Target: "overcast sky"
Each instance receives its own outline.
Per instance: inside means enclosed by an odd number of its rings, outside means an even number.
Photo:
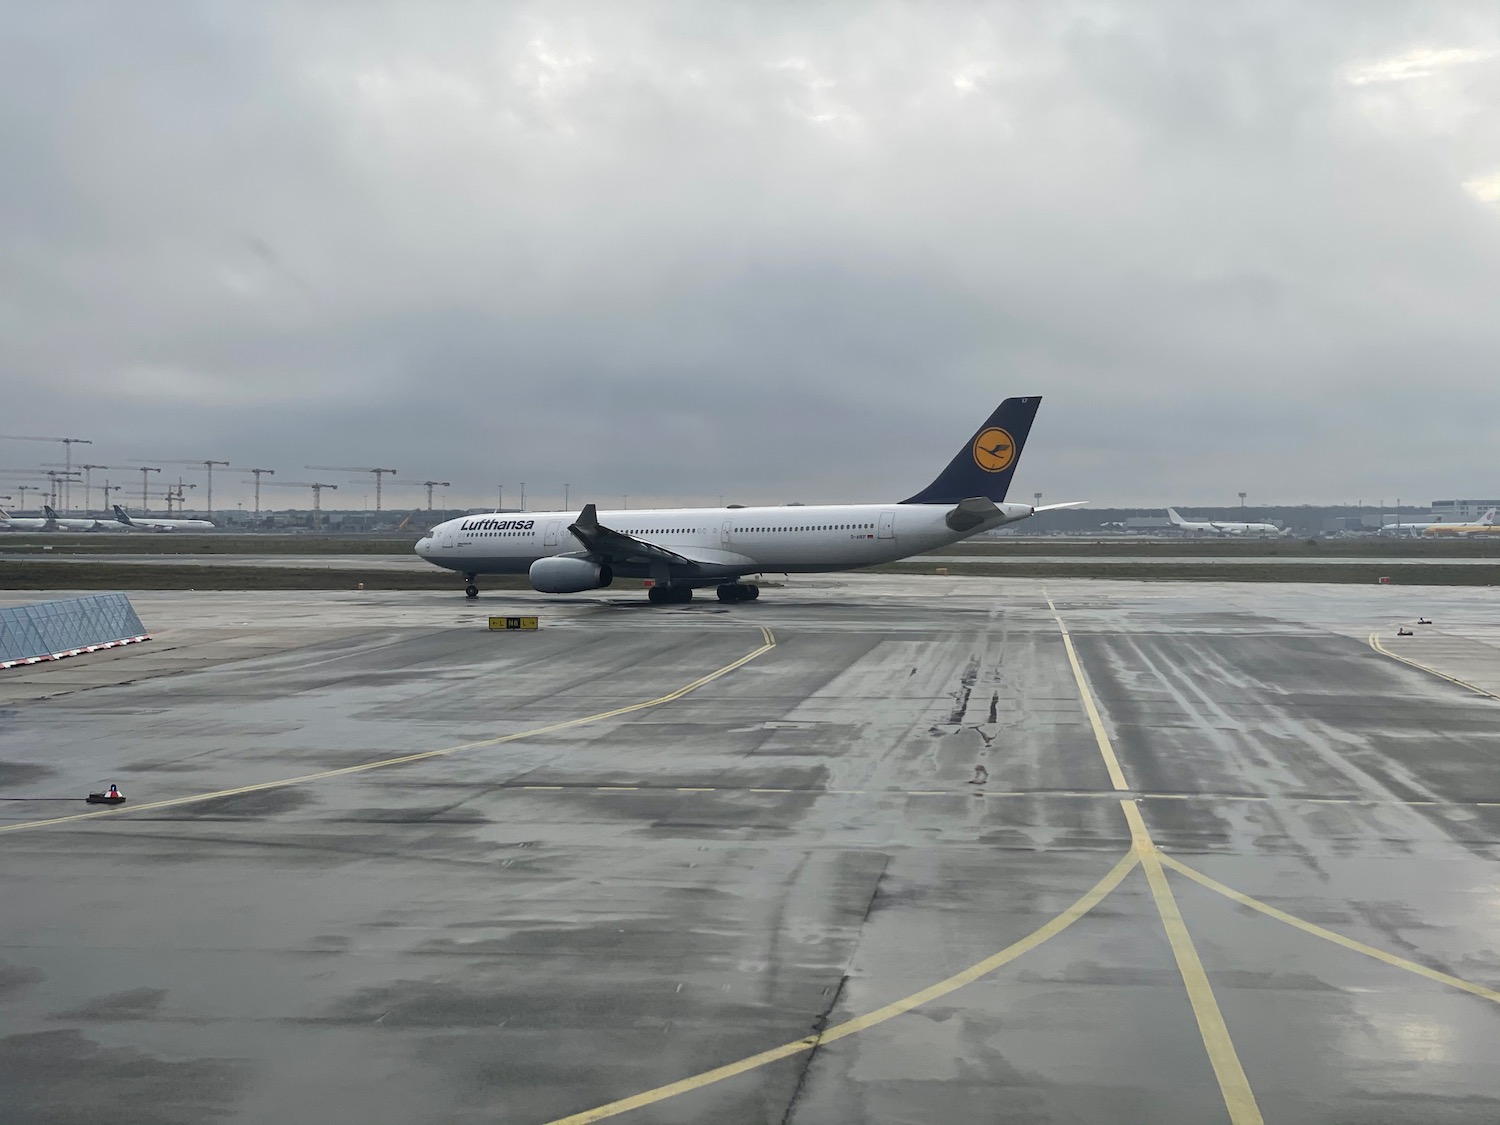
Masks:
[[[1139,505],[1328,502],[1500,493],[1500,4],[1399,3],[631,4],[12,3],[0,5],[0,433],[92,437],[86,458],[110,467],[208,456],[342,484],[336,506],[359,506],[370,486],[303,465],[390,465],[405,479],[447,479],[449,504],[514,501],[523,479],[531,506],[576,502],[894,500],[923,487],[1003,396],[1045,396],[1013,494]],[[61,448],[0,440],[0,469],[61,460]],[[248,498],[239,473],[218,473],[216,506]],[[420,489],[392,488],[388,506],[416,501]]]

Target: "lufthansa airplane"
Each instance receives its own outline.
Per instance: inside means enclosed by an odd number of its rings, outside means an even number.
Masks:
[[[195,519],[158,519],[150,516],[130,517],[118,503],[113,506],[116,523],[121,527],[132,530],[143,530],[157,532],[167,532],[187,530],[217,530],[216,525],[207,520]]]
[[[481,574],[528,574],[533,588],[544,593],[571,593],[606,587],[617,577],[651,579],[650,602],[675,605],[691,601],[695,588],[715,587],[720,601],[755,600],[760,588],[741,581],[746,575],[842,571],[887,562],[928,551],[1031,516],[1037,511],[1081,506],[1082,502],[1036,507],[1004,501],[1041,398],[1006,399],[928,487],[908,499],[890,504],[623,510],[600,512],[590,503],[580,512],[499,513],[467,516],[436,525],[416,545],[415,552],[433,564],[464,574],[468,598],[476,598]]]

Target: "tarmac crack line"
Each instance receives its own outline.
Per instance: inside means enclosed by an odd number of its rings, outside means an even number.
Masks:
[[[1148,830],[1136,799],[1126,798],[1119,801],[1132,835],[1132,850],[1146,874],[1152,897],[1190,1002],[1201,1038],[1232,1125],[1263,1125],[1263,1118],[1196,948],[1163,870],[1162,856]],[[1058,624],[1081,699],[1109,776],[1117,791],[1129,791],[1122,771],[1062,617],[1046,591],[1043,595]]]
[[[1167,854],[1160,854],[1160,862],[1215,893],[1309,934],[1408,972],[1500,1004],[1500,992],[1409,960],[1304,920],[1227,886]]]
[[[217,799],[290,787],[448,756],[466,751],[491,747],[556,732],[654,708],[679,699],[721,678],[771,650],[777,644],[770,629],[760,626],[763,643],[747,654],[666,694],[644,701],[593,714],[491,738],[288,778],[134,805],[0,826],[0,835],[62,824],[103,818],[113,821],[130,814],[185,806]]]
[[[817,1018],[813,1034],[814,1042],[801,1063],[794,1088],[779,1125],[788,1125],[803,1091],[807,1078],[820,1047],[824,1044],[828,1022],[844,993],[850,979],[847,966],[828,1002]],[[890,864],[890,854],[885,854],[881,868],[876,878],[856,935],[854,946],[849,955],[848,966],[852,965],[858,955],[859,945]]]
[[[552,1121],[546,1125],[589,1125],[702,1088],[870,1029],[956,991],[984,977],[1063,932],[1102,902],[1141,861],[1134,850],[1123,856],[1105,876],[1065,910],[1034,931],[987,958],[943,980],[882,1007],[828,1029],[672,1083]]]

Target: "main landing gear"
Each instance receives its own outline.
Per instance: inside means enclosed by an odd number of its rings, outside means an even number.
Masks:
[[[479,591],[476,582],[477,575],[468,573],[465,577],[466,584],[465,591],[466,598],[471,599],[477,598]]]
[[[693,588],[686,586],[653,586],[648,591],[648,598],[651,604],[659,605],[666,604],[687,604],[693,599]]]
[[[722,602],[752,601],[758,599],[760,592],[759,587],[752,584],[745,584],[734,583],[719,586],[717,590],[718,599]]]

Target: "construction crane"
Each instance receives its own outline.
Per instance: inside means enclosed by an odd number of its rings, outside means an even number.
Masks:
[[[177,505],[177,514],[182,515],[185,505],[185,489],[196,489],[196,484],[185,483],[180,476],[175,487],[175,493],[169,484],[165,492],[165,501],[167,505],[167,510],[169,515],[173,514],[173,502]]]
[[[0,435],[0,440],[15,440],[53,442],[65,444],[65,468],[71,470],[71,447],[75,444],[92,444],[92,439],[81,439],[69,437],[47,437],[12,435]],[[65,499],[64,508],[66,510],[70,501],[70,491]]]
[[[394,481],[395,484],[426,488],[427,496],[427,510],[433,510],[433,489],[437,487],[447,488],[451,487],[451,483],[446,481],[425,480],[423,481]]]
[[[390,468],[369,467],[319,466],[306,465],[306,469],[320,471],[371,473],[375,478],[375,492],[376,504],[375,509],[378,514],[381,510],[382,480],[385,474],[395,474],[398,470]]]
[[[108,469],[112,467],[106,465],[83,463],[76,467],[83,472],[83,487],[85,508],[87,509],[92,492],[91,479],[91,471],[95,469]],[[73,469],[72,464],[43,463],[45,467]]]
[[[261,468],[252,468],[248,470],[254,475],[254,510],[257,515],[260,513],[260,501],[261,479],[262,475],[275,475],[275,471],[271,469]]]
[[[162,463],[167,464],[193,465],[205,467],[207,476],[206,486],[206,502],[207,514],[211,519],[213,512],[212,479],[214,466],[229,467],[229,461],[209,459],[169,459]]]
[[[26,510],[25,496],[27,492],[40,492],[45,491],[41,486],[25,483],[18,483],[6,481],[4,486],[13,488],[19,496],[18,512]],[[23,480],[36,478],[41,475],[40,470],[31,469],[29,470],[0,470],[0,476],[11,477],[19,477]]]
[[[321,482],[306,482],[278,481],[274,484],[279,487],[310,487],[313,491],[313,498],[314,526],[321,524],[321,491],[325,489],[338,490],[338,485]]]
[[[66,509],[66,500],[65,491],[70,485],[72,481],[78,478],[81,474],[75,470],[61,471],[48,469],[45,473],[50,482],[49,495],[49,500],[52,507]]]
[[[139,466],[131,468],[131,471],[140,471],[142,475],[142,513],[149,513],[149,503],[148,474],[162,472],[161,467]]]
[[[111,506],[110,497],[110,493],[122,491],[123,486],[119,485],[111,485],[107,477],[101,487],[101,494],[103,502],[101,513],[109,513]]]

